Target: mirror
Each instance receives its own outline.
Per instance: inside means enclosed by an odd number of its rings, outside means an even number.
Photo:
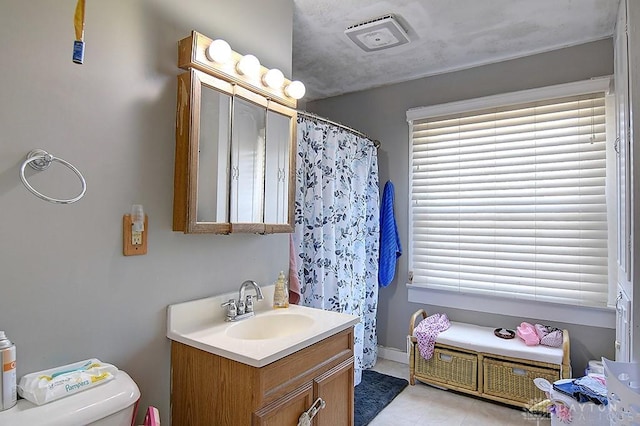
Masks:
[[[265,187],[264,183],[266,116],[264,108],[240,98],[235,98],[233,106],[231,171],[231,223],[263,223],[264,209]]]
[[[176,147],[174,185],[174,215],[173,230],[188,233],[212,233],[225,234],[234,232],[272,233],[293,231],[293,199],[295,159],[295,110],[275,102],[264,96],[194,69],[178,76],[178,104],[176,128]]]
[[[227,202],[229,195],[229,185],[230,179],[228,166],[230,125],[231,121],[231,96],[206,85],[202,85],[200,109],[200,126],[198,158],[198,165],[197,222],[227,222],[229,212]]]
[[[269,194],[265,198],[265,223],[292,223],[293,219],[289,217],[289,213],[293,211],[293,205],[289,210],[289,176],[294,176],[289,169],[289,159],[292,154],[290,150],[291,144],[286,142],[295,138],[295,133],[291,134],[291,117],[279,112],[268,110],[266,119],[268,131],[266,137],[265,194]]]

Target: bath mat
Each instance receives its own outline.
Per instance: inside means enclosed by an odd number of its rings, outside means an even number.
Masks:
[[[354,389],[355,396],[354,421],[354,426],[364,426],[369,424],[408,384],[407,380],[387,375],[371,370],[363,370],[361,382]]]

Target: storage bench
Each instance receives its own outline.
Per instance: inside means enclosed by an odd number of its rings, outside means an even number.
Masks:
[[[527,408],[534,403],[546,398],[545,394],[533,384],[533,379],[537,377],[545,378],[550,382],[571,376],[569,335],[567,330],[563,330],[563,347],[556,348],[540,345],[528,346],[519,338],[505,339],[495,336],[493,328],[451,321],[448,329],[438,334],[432,359],[426,360],[420,354],[413,328],[428,315],[424,309],[420,309],[411,316],[408,340],[409,346],[409,372],[410,382],[413,386],[416,380],[436,386],[458,391],[516,406]]]

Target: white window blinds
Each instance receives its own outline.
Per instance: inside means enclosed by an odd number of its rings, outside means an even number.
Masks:
[[[607,216],[605,198],[606,165],[605,148],[605,101],[603,92],[444,116],[413,119],[411,129],[411,245],[412,283],[434,289],[603,308],[607,305],[608,283]]]

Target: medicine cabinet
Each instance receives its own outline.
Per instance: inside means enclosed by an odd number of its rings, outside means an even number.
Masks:
[[[293,202],[295,179],[295,154],[296,116],[295,101],[280,99],[242,80],[242,76],[230,76],[207,67],[204,51],[211,40],[194,32],[191,37],[179,43],[179,66],[188,70],[178,76],[174,192],[173,230],[188,233],[204,233],[225,234],[238,232],[251,233],[276,233],[293,231]]]

